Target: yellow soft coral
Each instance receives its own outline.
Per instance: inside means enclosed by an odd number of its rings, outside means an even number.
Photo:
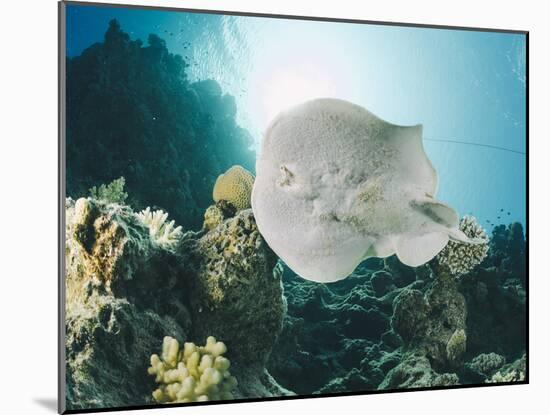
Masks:
[[[201,401],[233,399],[232,392],[237,385],[237,380],[229,373],[230,361],[222,355],[228,350],[223,342],[217,342],[215,338],[211,336],[207,339],[205,346],[197,346],[193,343],[185,343],[182,351],[177,340],[168,336],[164,338],[161,356],[155,354],[151,355],[151,365],[148,369],[148,373],[156,376],[155,381],[161,385],[152,394],[155,401],[159,403],[183,403]]]
[[[238,210],[250,208],[251,193],[254,182],[254,176],[247,170],[240,166],[234,165],[223,174],[218,177],[214,186],[213,193],[213,198],[216,203],[223,200],[229,202]]]

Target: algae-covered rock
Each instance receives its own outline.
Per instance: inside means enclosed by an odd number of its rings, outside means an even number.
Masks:
[[[183,285],[180,278],[184,259],[154,242],[149,232],[130,208],[116,204],[109,204],[90,199],[81,198],[75,202],[67,198],[66,209],[66,302],[65,306],[67,405],[68,409],[80,409],[125,406],[149,403],[153,383],[146,375],[148,358],[160,345],[164,336],[169,335],[185,339],[190,323],[189,313],[182,300]]]
[[[497,372],[489,379],[485,382],[492,383],[515,382],[524,381],[526,380],[527,372],[527,367],[526,356],[524,353],[520,358],[509,364],[505,366]]]
[[[80,198],[74,204],[70,199],[67,206],[66,235],[66,266],[67,310],[71,308],[73,304],[83,302],[88,294],[90,284],[102,288],[106,294],[111,294],[117,297],[127,298],[133,303],[157,309],[166,307],[167,298],[178,298],[171,294],[176,286],[182,283],[179,276],[185,262],[183,257],[177,255],[155,242],[150,233],[149,229],[129,207],[116,204],[108,204],[91,199]]]
[[[471,372],[477,376],[474,380],[480,381],[489,378],[506,363],[505,357],[496,353],[484,353],[477,356],[469,362],[465,364],[466,369]]]
[[[244,210],[196,240],[193,246],[190,260],[193,265],[195,277],[191,281],[190,303],[193,322],[193,338],[197,339],[212,335],[226,343],[229,350],[228,357],[238,365],[256,365],[263,367],[268,358],[276,338],[281,330],[285,306],[280,278],[273,274],[273,269],[277,259],[258,232],[251,210]]]
[[[236,208],[231,204],[225,200],[221,200],[210,206],[206,210],[204,216],[204,220],[202,229],[208,231],[212,230],[222,223],[225,220],[234,216],[236,212]]]
[[[424,351],[437,369],[458,363],[466,349],[466,307],[463,295],[459,292],[456,281],[449,276],[441,275],[432,282],[425,294],[418,290],[405,289],[395,298],[393,307],[392,326],[394,331],[401,336],[409,350]]]
[[[388,390],[431,387],[444,386],[450,386],[459,384],[459,379],[457,375],[453,373],[446,373],[438,374],[432,368],[429,359],[425,356],[412,354],[407,357],[397,366],[388,372],[387,376],[379,386],[378,389],[383,390]]]
[[[152,350],[157,350],[162,342],[162,336],[168,333],[180,337],[185,337],[186,331],[182,322],[170,316],[161,316],[153,311],[140,309],[126,299],[94,293],[79,307],[73,306],[66,314],[66,357],[67,409],[83,409],[128,406],[150,403],[154,382],[146,376],[149,356]]]
[[[167,336],[190,342],[215,336],[229,345],[233,373],[240,383],[234,390],[234,396],[244,398],[288,395],[293,393],[280,386],[265,369],[265,364],[280,329],[285,308],[280,279],[273,271],[276,260],[257,230],[250,210],[241,212],[235,217],[226,219],[232,212],[220,204],[225,220],[209,231],[184,233],[171,222],[166,226],[167,213],[147,210],[138,215],[128,206],[81,198],[76,202],[67,198],[66,209],[67,275],[66,279],[67,381],[67,405],[69,409],[98,408],[146,404],[151,402],[155,382],[146,375],[149,357],[162,346],[162,339]],[[155,394],[160,402],[212,399],[230,399],[229,390],[200,394],[201,388],[191,395],[175,399],[170,394],[174,386],[168,381],[166,387]]]

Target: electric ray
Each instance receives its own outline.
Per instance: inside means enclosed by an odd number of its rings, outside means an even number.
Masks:
[[[442,250],[450,239],[465,243],[480,243],[471,239],[458,229],[459,217],[452,208],[434,199],[438,181],[436,172],[423,150],[421,125],[406,127],[390,124],[357,105],[338,99],[316,99],[294,107],[280,114],[272,121],[265,134],[260,155],[256,165],[256,177],[252,194],[252,207],[259,230],[270,247],[292,270],[305,279],[321,282],[333,282],[347,277],[361,261],[369,257],[386,257],[395,253],[403,264],[418,266],[430,260]]]

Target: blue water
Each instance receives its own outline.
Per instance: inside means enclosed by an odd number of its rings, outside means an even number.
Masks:
[[[146,42],[148,34],[154,33],[165,39],[169,50],[182,55],[190,64],[189,73],[192,80],[215,78],[226,92],[236,97],[239,123],[251,132],[257,149],[267,123],[280,110],[307,99],[324,96],[346,99],[363,106],[387,121],[398,124],[423,124],[426,150],[440,177],[438,198],[450,204],[462,214],[473,214],[490,230],[494,224],[526,221],[526,155],[526,117],[526,46],[525,35],[451,30],[228,16],[179,12],[83,6],[68,6],[67,11],[67,55],[75,56],[94,43],[102,40],[109,21],[116,17],[125,32]],[[516,152],[504,151],[489,147],[451,143],[431,140],[461,141],[505,148]]]

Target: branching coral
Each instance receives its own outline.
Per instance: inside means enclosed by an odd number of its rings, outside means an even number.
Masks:
[[[237,165],[233,166],[217,178],[213,191],[213,198],[216,203],[223,200],[228,202],[238,210],[250,208],[252,188],[254,183],[254,176],[247,170],[240,166]]]
[[[447,270],[453,275],[458,276],[467,273],[471,271],[484,260],[487,255],[489,248],[489,239],[483,228],[479,225],[474,217],[470,216],[465,216],[460,220],[459,229],[470,238],[484,240],[485,242],[477,244],[469,244],[451,241],[446,246],[436,257],[436,260],[440,266]]]
[[[182,231],[181,226],[174,227],[175,221],[166,222],[168,214],[161,210],[151,211],[149,207],[137,214],[138,217],[143,224],[149,228],[151,239],[157,244],[163,248],[169,250],[174,250],[178,243],[182,235]]]
[[[213,336],[208,337],[205,346],[197,346],[193,343],[184,343],[184,347],[180,351],[180,346],[177,340],[168,336],[164,338],[161,357],[155,354],[151,355],[151,366],[148,370],[149,374],[157,376],[155,380],[161,386],[153,392],[153,399],[159,403],[183,403],[199,401],[220,400],[234,399],[232,392],[237,385],[237,379],[229,373],[230,361],[222,355],[227,351],[225,344],[217,341]]]
[[[116,179],[107,185],[103,184],[98,187],[94,186],[89,189],[90,196],[94,199],[104,201],[108,203],[115,203],[122,204],[127,200],[128,194],[124,192],[125,180],[124,176],[119,178],[120,179]]]

